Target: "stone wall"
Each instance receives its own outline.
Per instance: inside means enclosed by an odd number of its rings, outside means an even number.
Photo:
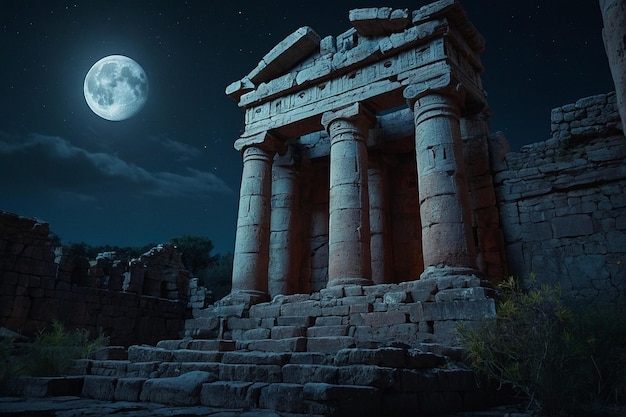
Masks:
[[[48,223],[0,211],[0,325],[30,337],[50,325],[53,320],[59,320],[69,328],[87,328],[93,336],[102,331],[109,337],[112,344],[127,345],[138,343],[154,344],[163,339],[177,337],[189,315],[187,304],[188,273],[182,267],[179,256],[174,247],[160,245],[128,264],[122,265],[106,254],[91,262],[85,258],[66,256],[56,257],[49,237],[50,231]]]
[[[491,147],[498,203],[505,236],[509,269],[510,274],[523,278],[535,273],[540,281],[561,284],[565,296],[576,299],[612,299],[626,294],[626,161],[626,141],[622,132],[614,93],[608,93],[585,98],[552,110],[552,139],[523,147],[520,152],[508,153],[502,152],[502,141],[498,135],[492,136]]]

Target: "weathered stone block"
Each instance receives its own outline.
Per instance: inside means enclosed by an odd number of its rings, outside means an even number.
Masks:
[[[346,325],[340,325],[320,326],[316,325],[307,329],[306,334],[307,337],[318,337],[341,336],[348,336],[349,332],[350,326]]]
[[[115,377],[103,376],[85,375],[82,392],[82,396],[95,399],[107,401],[113,401],[114,397],[115,389],[118,378]]]
[[[200,403],[200,393],[203,383],[213,382],[217,379],[216,375],[208,372],[200,371],[193,371],[176,377],[149,379],[144,382],[140,396],[140,400],[164,404],[179,405],[195,405]]]
[[[283,304],[281,307],[281,316],[311,316],[315,317],[321,315],[321,309],[320,302],[313,300],[303,302]]]
[[[286,412],[297,413],[303,413],[307,412],[304,401],[303,386],[299,384],[279,383],[275,383],[262,388],[259,399],[259,407],[261,408]]]
[[[223,352],[214,351],[193,350],[189,349],[172,350],[173,360],[181,362],[218,362],[222,359]]]
[[[275,326],[271,328],[271,339],[283,339],[288,338],[301,337],[306,336],[307,332],[307,328],[302,326]]]
[[[222,359],[222,363],[227,364],[273,365],[277,365],[281,366],[289,362],[291,355],[287,353],[281,353],[245,351],[239,351],[235,352],[231,352],[225,353]]]
[[[215,381],[217,382],[206,383],[202,385],[200,396],[200,400],[201,404],[212,407],[235,408],[258,408],[258,399],[262,387],[267,385],[250,382],[230,381]]]
[[[308,338],[307,343],[307,350],[311,352],[325,352],[329,353],[338,351],[338,350],[355,346],[355,338],[347,336],[337,336],[335,337],[312,337]]]
[[[223,352],[228,351],[232,351],[236,349],[236,345],[235,341],[229,340],[203,340],[199,339],[197,340],[193,340],[189,342],[188,349],[200,350],[209,351],[221,351]]]
[[[271,335],[271,332],[269,328],[256,328],[258,329],[253,329],[242,331],[241,338],[245,340],[256,340],[269,339]]]
[[[437,280],[417,280],[419,281],[414,281],[406,285],[408,293],[411,295],[411,299],[415,302],[422,301],[429,301],[433,299],[434,295],[433,295],[437,290]]]
[[[373,387],[342,385],[337,385],[322,383],[309,383],[304,385],[303,396],[304,400],[310,400],[324,404],[332,405],[333,413],[324,413],[330,415],[352,416],[377,415],[381,415],[381,391]]]
[[[343,318],[339,316],[324,316],[322,317],[317,317],[315,321],[315,326],[334,326],[341,325],[343,322]],[[346,307],[346,311],[347,313],[347,309]]]
[[[356,348],[350,349],[343,349],[337,352],[334,358],[334,363],[339,366],[360,364],[367,365],[376,365],[385,367],[402,368],[406,366],[406,354],[404,349],[397,348],[364,349]]]
[[[365,325],[373,327],[377,327],[390,326],[396,324],[405,323],[407,320],[407,316],[403,312],[397,311],[390,311],[386,312],[361,313],[361,316]]]
[[[328,365],[288,364],[282,367],[283,378],[283,382],[301,384],[305,384],[311,382],[337,383],[338,367]]]
[[[398,378],[397,370],[393,368],[382,367],[371,365],[351,365],[339,367],[337,378],[340,385],[351,385],[368,386],[383,389],[391,387],[397,382]]]
[[[173,356],[172,352],[164,349],[149,346],[145,346],[133,345],[128,348],[128,358],[130,362],[150,362],[152,361],[167,362],[172,360]]]
[[[289,363],[294,364],[305,364],[324,365],[331,364],[332,360],[332,355],[320,352],[296,352],[289,354],[291,355]]]
[[[384,294],[383,298],[383,302],[387,304],[402,303],[409,301],[409,299],[408,294],[404,291],[396,291],[394,292],[389,292]]]
[[[115,387],[114,396],[115,401],[132,401],[134,402],[139,401],[141,390],[146,378],[119,378]]]
[[[129,363],[127,367],[126,377],[141,378],[147,379],[150,378],[154,378],[158,376],[158,369],[161,362],[156,361],[150,362]]]
[[[226,381],[242,381],[253,382],[276,383],[282,381],[282,376],[281,367],[277,365],[266,365],[244,364],[220,364],[219,380]]]
[[[446,365],[446,357],[441,355],[436,354],[431,352],[423,352],[415,349],[411,349],[406,351],[406,367],[410,369],[430,369],[440,367]]]
[[[227,324],[229,330],[238,329],[247,330],[257,328],[260,324],[260,319],[256,318],[250,318],[228,317]]]
[[[429,370],[402,369],[398,371],[399,377],[399,390],[407,392],[421,392],[426,393],[435,391],[439,389],[438,384],[438,378],[436,373]]]
[[[592,220],[589,215],[580,214],[554,218],[551,222],[552,229],[554,238],[558,239],[566,237],[573,237],[589,235],[594,231]]]
[[[91,364],[91,374],[95,375],[106,376],[111,376],[118,377],[125,376],[127,371],[127,367],[130,362],[127,360],[118,361],[116,360],[107,360],[101,361],[97,360],[93,360]]]
[[[281,309],[281,304],[261,303],[259,304],[255,304],[250,307],[249,316],[252,318],[258,318],[279,317]]]
[[[478,320],[490,317],[495,317],[495,302],[491,299],[486,299],[482,300],[460,301],[425,303],[416,303],[411,306],[410,321],[414,323],[426,321],[463,320]]]
[[[219,374],[219,363],[209,362],[181,362],[179,368],[180,372],[177,374],[183,374],[188,373],[194,371],[202,371],[217,375]]]
[[[435,301],[438,302],[452,301],[471,300],[478,300],[486,298],[485,288],[479,287],[471,287],[469,288],[455,288],[443,290],[438,292],[435,296]]]
[[[294,316],[282,316],[278,317],[276,324],[280,326],[292,326],[309,327],[313,325],[315,321],[315,316],[302,316],[296,315]]]

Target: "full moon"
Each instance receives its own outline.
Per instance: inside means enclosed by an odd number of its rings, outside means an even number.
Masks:
[[[88,72],[84,81],[84,95],[87,103],[93,112],[102,118],[112,121],[119,121],[127,119],[138,113],[147,101],[149,89],[148,80],[143,68],[133,59],[120,55],[112,55],[101,59],[94,64]]]

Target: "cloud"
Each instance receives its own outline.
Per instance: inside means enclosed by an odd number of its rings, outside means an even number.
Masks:
[[[150,140],[154,142],[172,155],[175,160],[179,162],[189,161],[200,156],[202,153],[199,148],[162,136],[151,136]]]
[[[186,167],[181,172],[153,171],[143,168],[114,154],[103,152],[92,152],[74,145],[62,137],[37,134],[14,136],[0,133],[0,176],[12,180],[0,182],[1,187],[24,193],[40,190],[58,189],[83,193],[90,189],[95,191],[106,189],[162,197],[201,197],[211,194],[232,194],[233,190],[221,179],[214,174]],[[169,139],[163,139],[158,142],[177,150],[178,155],[194,156],[193,148]]]

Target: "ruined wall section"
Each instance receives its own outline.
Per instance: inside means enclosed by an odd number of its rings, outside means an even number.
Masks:
[[[190,313],[187,307],[188,288],[188,277],[177,268],[172,268],[172,249],[156,247],[131,265],[132,272],[126,272],[127,290],[123,290],[123,274],[118,264],[104,257],[90,263],[86,258],[76,263],[66,256],[57,259],[49,237],[50,229],[47,223],[5,212],[0,212],[0,325],[27,336],[31,336],[50,325],[53,320],[58,320],[69,328],[86,328],[94,337],[101,330],[109,337],[112,344],[127,345],[138,343],[156,344],[159,340],[177,337]]]
[[[626,141],[622,132],[614,92],[585,98],[552,110],[552,139],[523,147],[519,152],[509,153],[493,160],[494,178],[505,237],[510,274],[522,278],[534,273],[541,282],[561,283],[565,297],[587,301],[592,298],[611,299],[626,295]],[[498,135],[492,137],[492,155],[498,155]]]

